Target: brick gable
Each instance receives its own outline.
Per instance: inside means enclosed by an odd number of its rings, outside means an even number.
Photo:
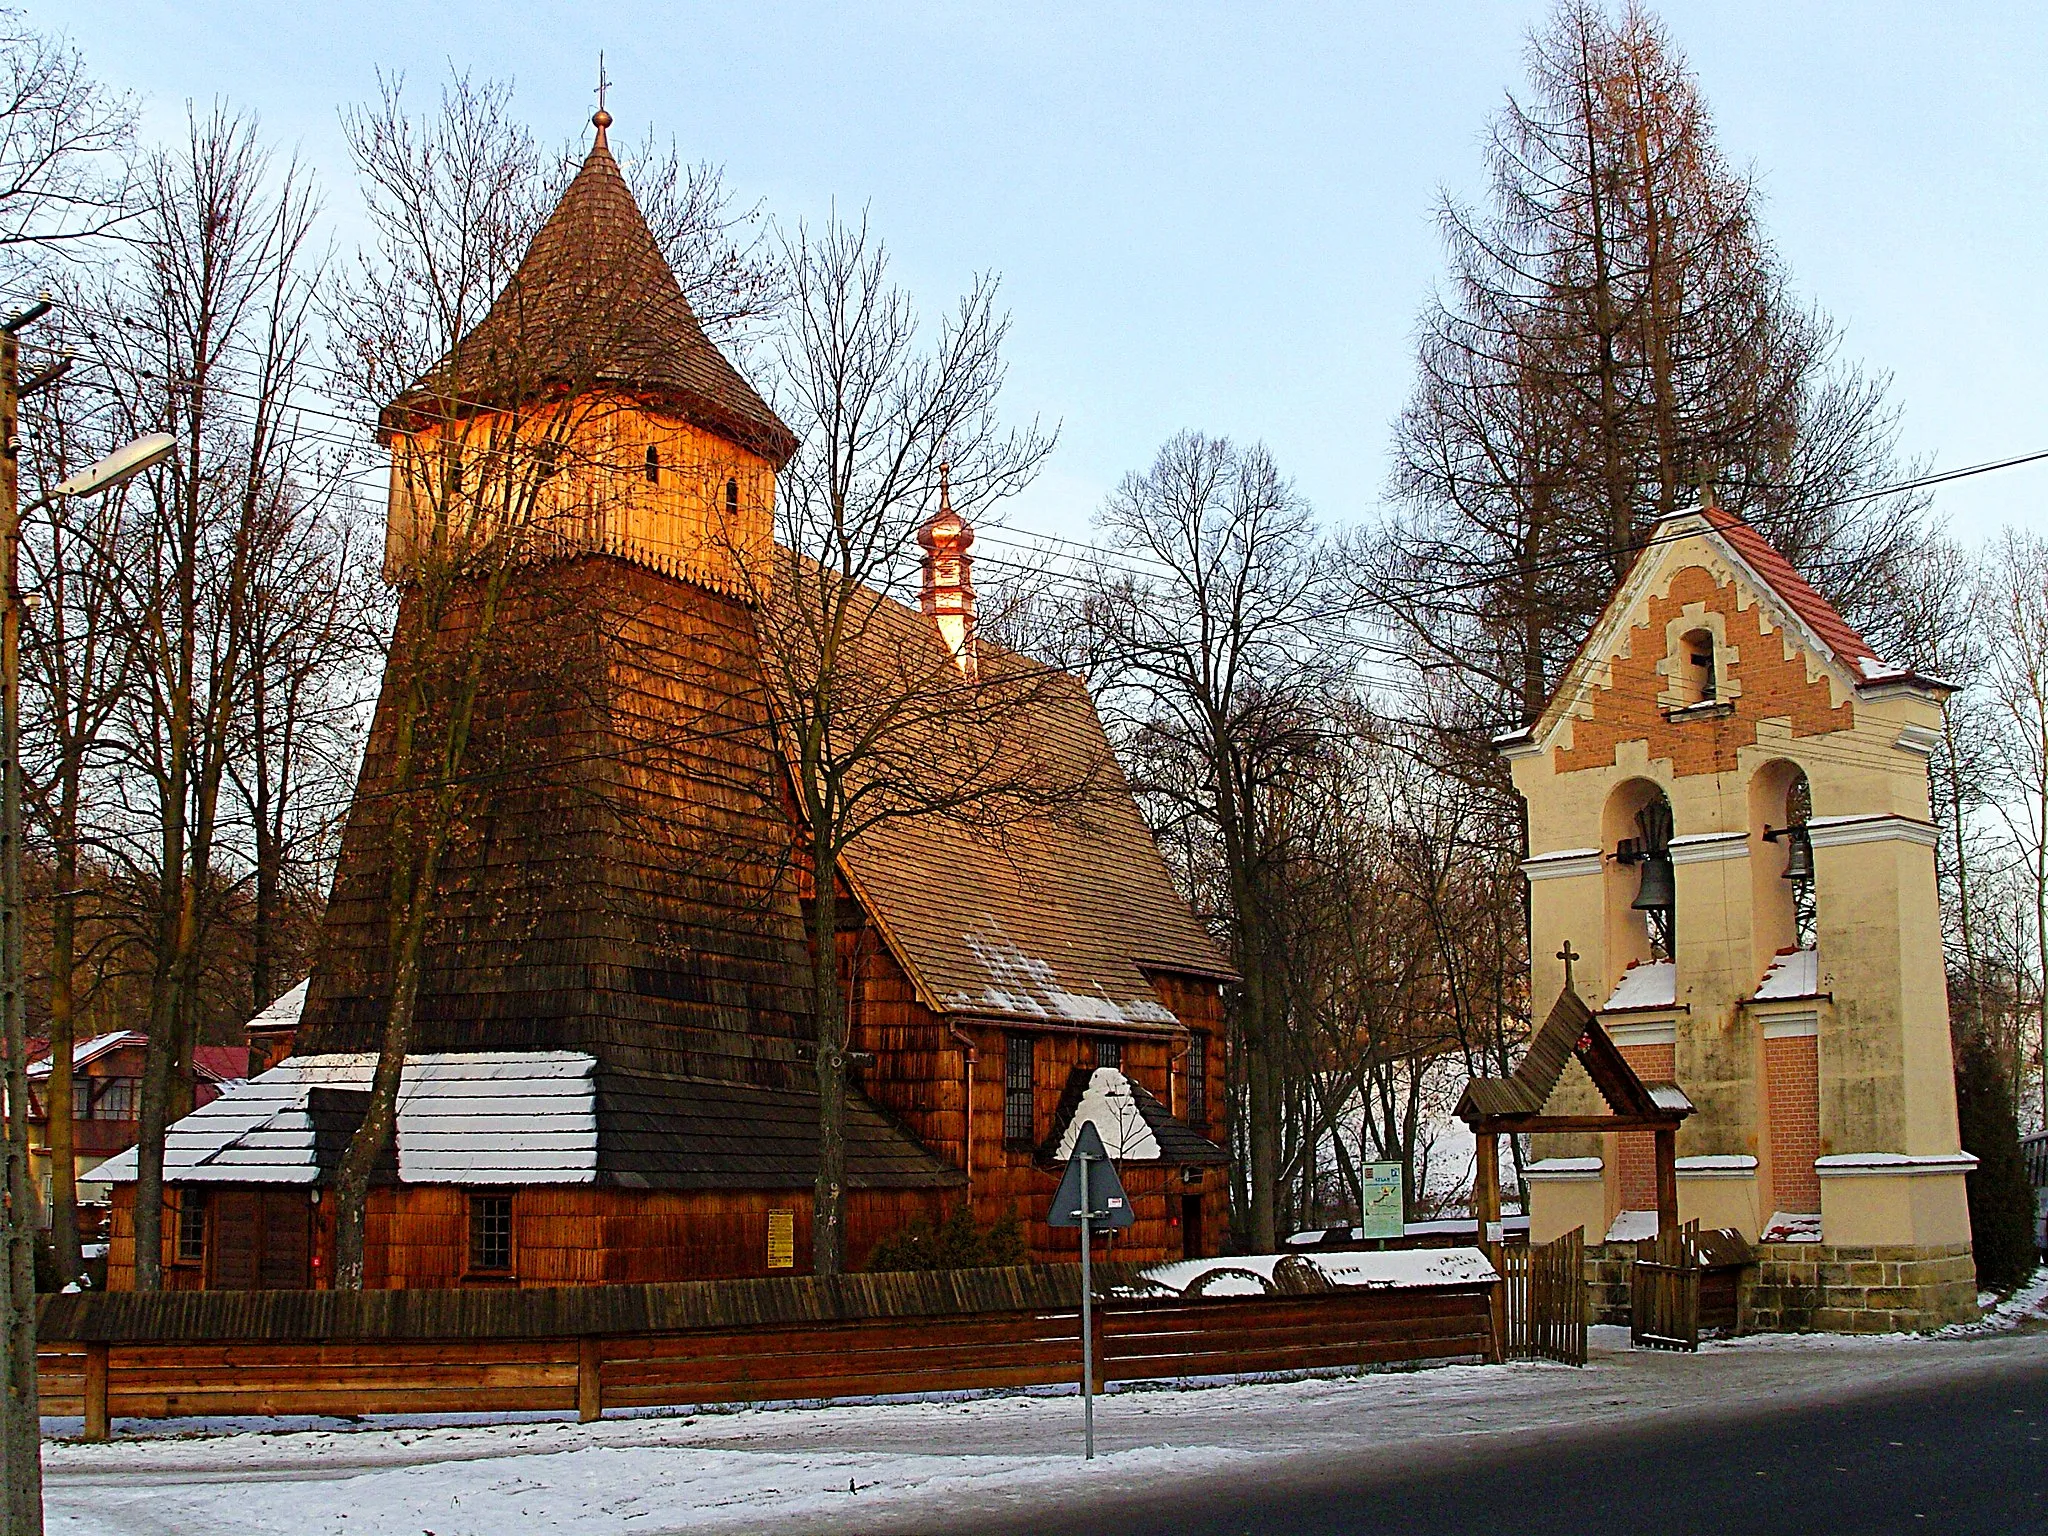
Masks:
[[[1612,766],[1620,742],[1644,740],[1651,760],[1669,759],[1677,776],[1735,771],[1740,748],[1756,744],[1758,723],[1765,719],[1787,719],[1795,736],[1817,735],[1854,728],[1853,703],[1834,704],[1827,676],[1809,676],[1809,658],[1800,648],[1785,656],[1786,634],[1780,627],[1765,631],[1761,605],[1747,602],[1733,580],[1718,580],[1709,569],[1693,564],[1675,572],[1664,595],[1651,597],[1646,620],[1630,630],[1624,652],[1609,659],[1605,684],[1587,689],[1592,715],[1572,718],[1572,744],[1556,751],[1557,772]],[[1692,603],[1721,618],[1727,661],[1723,708],[1670,719],[1657,702],[1668,686],[1659,667],[1667,655],[1665,632]]]

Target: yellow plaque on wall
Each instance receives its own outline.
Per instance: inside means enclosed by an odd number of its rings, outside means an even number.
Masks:
[[[792,1269],[795,1261],[794,1212],[787,1210],[770,1210],[768,1214],[767,1245],[767,1268],[772,1269]]]

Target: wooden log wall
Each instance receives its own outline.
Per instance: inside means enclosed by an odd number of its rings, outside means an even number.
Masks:
[[[39,1382],[45,1414],[84,1417],[102,1435],[113,1417],[572,1410],[589,1419],[610,1408],[843,1398],[1073,1383],[1079,1370],[1078,1274],[1071,1267],[521,1292],[62,1297],[44,1304]],[[1418,1360],[1501,1357],[1489,1284],[1414,1290],[1344,1290],[1312,1296],[1104,1299],[1096,1310],[1101,1380],[1115,1382],[1349,1368]],[[1105,1266],[1105,1288],[1129,1283],[1129,1268]]]
[[[919,999],[913,983],[872,925],[840,935],[841,972],[849,984],[850,1048],[874,1056],[860,1079],[866,1095],[901,1120],[922,1144],[956,1166],[970,1167],[972,1212],[985,1225],[1014,1212],[1024,1227],[1029,1258],[1058,1263],[1078,1257],[1078,1233],[1050,1227],[1046,1220],[1060,1170],[1039,1165],[1036,1146],[1049,1134],[1071,1069],[1096,1064],[1096,1035],[1077,1028],[1049,1029],[1023,1021],[1013,1028],[977,1020],[958,1024],[958,1034]],[[1114,1257],[1144,1264],[1219,1253],[1230,1226],[1227,1170],[1209,1167],[1185,1183],[1180,1167],[1133,1165],[1119,1169],[1139,1220],[1114,1237]],[[1151,977],[1156,994],[1205,1042],[1209,1109],[1207,1135],[1225,1145],[1224,1020],[1220,986],[1205,979],[1161,974]],[[1119,1037],[1126,1074],[1185,1119],[1187,1104],[1186,1036]],[[1012,1033],[1030,1034],[1034,1042],[1035,1123],[1030,1146],[1010,1146],[1004,1136],[1006,1038]],[[1183,1229],[1184,1198],[1199,1200],[1199,1232],[1192,1250]],[[961,1034],[973,1042],[972,1115],[966,1113],[966,1051]],[[973,1132],[971,1163],[964,1152],[970,1118]]]
[[[472,1273],[469,1269],[468,1189],[416,1185],[373,1189],[366,1210],[365,1286],[369,1290],[635,1285],[809,1272],[812,1190],[634,1191],[610,1186],[533,1186],[513,1189],[513,1266],[509,1273]],[[855,1190],[848,1194],[848,1255],[851,1268],[862,1268],[876,1244],[920,1215],[933,1222],[943,1219],[951,1191]],[[109,1290],[131,1291],[133,1283],[133,1185],[115,1190],[109,1257]],[[166,1290],[221,1289],[221,1277],[204,1266],[177,1262],[175,1217],[168,1211],[165,1224]],[[333,1205],[330,1199],[314,1207],[315,1286],[324,1286],[333,1262]],[[790,1212],[795,1244],[792,1270],[769,1268],[770,1212]]]

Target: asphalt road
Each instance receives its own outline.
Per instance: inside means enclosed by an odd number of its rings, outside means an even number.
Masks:
[[[1216,1479],[1050,1515],[1041,1509],[1025,1523],[978,1522],[977,1536],[1013,1529],[1041,1536],[1377,1536],[1381,1532],[1436,1536],[1602,1536],[1689,1536],[1693,1533],[1754,1533],[1758,1536],[1862,1536],[1866,1533],[2048,1533],[2048,1362],[2034,1361],[1937,1385],[1775,1408],[1644,1429],[1552,1430],[1431,1457],[1424,1467],[1362,1469],[1321,1457],[1238,1482]]]

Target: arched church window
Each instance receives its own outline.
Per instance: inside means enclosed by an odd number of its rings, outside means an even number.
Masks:
[[[645,452],[645,477],[649,484],[658,484],[660,479],[660,458],[658,446],[649,444]]]
[[[729,478],[725,490],[725,504],[726,512],[729,517],[736,517],[739,509],[739,486],[736,478]]]

